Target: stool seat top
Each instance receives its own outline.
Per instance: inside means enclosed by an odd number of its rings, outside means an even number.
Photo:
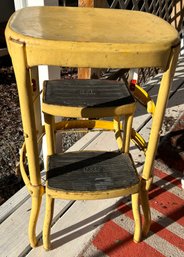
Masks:
[[[171,47],[179,44],[179,39],[177,31],[169,23],[154,15],[139,11],[96,8],[64,7],[57,7],[46,6],[42,7],[29,7],[19,10],[12,15],[7,26],[6,34],[7,38],[11,38],[20,42],[24,42],[28,47],[35,46],[40,44],[43,49],[43,39],[44,44],[47,49],[53,44],[56,50],[62,46],[63,52],[70,52],[72,61],[67,63],[64,56],[62,56],[63,61],[62,65],[69,65],[77,67],[120,67],[125,68],[133,65],[131,58],[127,64],[124,59],[120,62],[122,57],[128,57],[129,54],[142,54],[146,55],[154,53],[170,54]],[[162,57],[155,56],[150,55],[150,58],[139,56],[143,59],[142,63],[135,61],[135,67],[156,66]],[[76,51],[84,54],[83,60],[79,60]],[[155,60],[149,65],[148,59]],[[124,55],[117,60],[119,54]],[[167,62],[167,55],[166,54],[164,63]],[[51,61],[51,65],[58,64]],[[94,59],[94,54],[96,54],[96,62]],[[100,65],[98,59],[102,59]],[[114,63],[111,59],[115,57]],[[158,67],[164,65],[159,63]],[[30,65],[35,65],[31,61]],[[41,63],[45,62],[45,58]],[[40,49],[38,53],[41,53]],[[68,59],[68,55],[65,57]]]
[[[151,44],[158,43],[175,44],[177,41],[177,32],[169,24],[158,17],[144,12],[112,9],[88,8],[53,7],[30,7],[22,9],[14,14],[10,23],[11,28],[16,32],[29,37],[50,40],[86,42],[117,43],[138,43]]]

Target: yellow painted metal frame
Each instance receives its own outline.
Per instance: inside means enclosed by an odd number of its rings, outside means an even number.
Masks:
[[[170,88],[171,82],[175,69],[179,51],[179,39],[177,31],[164,21],[153,15],[140,12],[122,10],[118,10],[83,8],[49,7],[32,7],[22,9],[14,14],[10,19],[6,28],[6,39],[9,52],[11,56],[14,68],[18,89],[27,156],[29,171],[29,179],[23,175],[25,182],[32,197],[32,206],[29,227],[29,239],[32,247],[36,247],[36,225],[42,197],[44,190],[41,183],[37,140],[38,132],[36,128],[30,70],[32,67],[44,64],[49,65],[76,67],[113,68],[159,67],[164,71],[159,91],[155,111],[151,99],[140,89],[136,88],[135,94],[139,99],[142,94],[142,101],[147,104],[149,112],[154,113],[150,136],[146,151],[146,156],[140,186],[137,192],[132,194],[132,206],[135,219],[135,224],[134,241],[139,242],[141,238],[142,230],[144,235],[148,233],[151,221],[148,197],[148,192],[152,179],[153,164],[159,139],[160,131],[162,123]],[[44,247],[49,250],[50,244],[49,238],[51,221],[53,213],[54,198],[48,194],[46,189],[46,208],[47,212],[43,231]],[[75,33],[73,34],[67,24],[63,25],[70,18],[72,23],[71,26],[78,26],[75,20],[76,16],[81,27],[74,29]],[[144,145],[144,140],[134,131],[131,133],[137,142]],[[140,202],[142,206],[145,220],[142,228],[140,213]],[[58,25],[62,27],[61,31],[51,19],[51,13]],[[51,153],[54,151],[54,143],[50,148]],[[152,27],[152,32],[144,29],[149,27]],[[122,126],[118,125],[114,128],[119,130]],[[109,122],[105,124],[105,128],[110,126]],[[95,25],[100,19],[100,26]],[[128,143],[123,150],[127,151]],[[48,137],[49,138],[53,136],[53,131]],[[124,148],[122,143],[119,148]],[[57,34],[60,31],[65,34]],[[93,32],[89,34],[89,29]],[[118,140],[121,138],[117,135]]]
[[[47,104],[43,103],[42,106],[42,111],[51,114],[51,115],[60,116],[61,112],[63,115],[61,116],[68,117],[77,117],[90,118],[94,118],[109,117],[113,116],[113,114],[118,116],[122,114],[122,112],[126,114],[129,114],[130,112],[134,112],[134,107],[130,104],[131,105],[121,106],[117,106],[115,109],[110,107],[104,108],[106,107],[98,108],[89,108],[75,107],[75,108],[68,106],[62,106]]]
[[[96,199],[94,200],[101,199],[105,199],[117,197],[126,195],[132,194],[137,193],[139,190],[140,185],[138,184],[136,184],[136,185],[129,188],[122,189],[116,190],[99,192],[97,191],[92,193],[90,192],[83,192],[81,195],[81,192],[67,193],[68,192],[54,190],[47,187],[46,188],[46,193],[51,197],[54,199],[54,198],[58,198],[68,200],[91,200]]]
[[[135,90],[133,91],[132,92],[134,96],[137,100],[138,101],[142,104],[147,108],[147,112],[153,115],[155,111],[155,104],[154,102],[149,95],[148,92],[147,92],[140,86],[136,84],[135,86]]]
[[[140,191],[141,183],[135,185],[128,188],[115,190],[103,191],[104,192],[97,191],[92,193],[90,192],[82,192],[69,193],[64,191],[60,191],[49,189],[46,185],[46,189],[41,185],[36,187],[32,185],[25,170],[26,160],[25,162],[27,152],[25,143],[24,143],[20,152],[20,168],[22,177],[32,197],[33,204],[36,208],[33,208],[30,218],[29,233],[30,242],[32,246],[36,246],[36,242],[35,231],[36,221],[38,217],[39,210],[37,208],[40,206],[41,202],[36,202],[37,198],[39,200],[46,191],[46,213],[43,234],[44,248],[49,251],[50,247],[50,229],[52,217],[53,216],[54,200],[55,198],[79,200],[104,199],[126,195],[131,193],[132,197],[132,207],[134,216],[136,221],[135,224],[134,241],[138,243],[141,239],[141,220],[140,215],[139,196],[138,192]],[[46,132],[46,135],[48,143],[48,155],[55,153],[55,133],[59,130],[66,130],[74,128],[99,128],[114,131],[118,146],[120,150],[128,154],[129,150],[129,146],[131,130],[132,121],[133,117],[132,114],[128,115],[125,115],[126,119],[125,126],[126,129],[124,139],[121,137],[120,124],[120,120],[118,116],[114,117],[114,121],[110,122],[101,120],[82,120],[64,121],[54,124],[53,121],[53,116],[45,114],[45,120],[46,124],[42,128],[42,133],[38,140],[38,144]]]
[[[74,127],[79,129],[80,128],[97,129],[110,130],[114,130],[114,125],[112,121],[102,120],[71,120],[69,121],[64,121],[56,123],[55,126],[56,130],[61,129],[69,129],[74,128]],[[137,131],[132,128],[131,131],[131,139],[134,144],[141,150],[145,152],[146,152],[147,144],[147,143],[144,139]],[[123,125],[124,124],[120,123],[120,131],[123,132]]]

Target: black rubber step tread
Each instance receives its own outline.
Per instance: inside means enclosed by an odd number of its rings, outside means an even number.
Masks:
[[[86,191],[91,192],[118,189],[123,189],[135,185],[139,183],[139,178],[137,173],[128,154],[124,154],[117,152],[86,151],[79,152],[71,152],[60,154],[53,155],[49,157],[49,169],[47,173],[48,187],[52,189],[68,191],[73,192],[82,192]]]
[[[45,81],[44,86],[44,93],[43,102],[49,104],[55,105],[83,107],[108,107],[119,106],[134,103],[134,99],[126,85],[123,82],[107,80],[92,80],[72,79],[70,80],[51,80]]]

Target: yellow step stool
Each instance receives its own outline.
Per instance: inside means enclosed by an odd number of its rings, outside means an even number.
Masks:
[[[105,178],[104,167],[108,166],[106,178],[103,182],[101,176],[97,184],[98,189],[103,187],[106,181],[106,190],[101,190],[97,196],[112,197],[129,192],[132,196],[132,203],[135,220],[135,227],[134,240],[139,242],[143,233],[144,236],[148,233],[151,221],[148,198],[148,192],[152,179],[152,170],[163,118],[169,93],[172,78],[178,57],[180,41],[176,30],[165,21],[151,14],[135,11],[89,8],[49,7],[32,7],[19,10],[12,15],[6,27],[6,38],[9,52],[11,56],[17,81],[25,140],[21,155],[21,169],[23,178],[32,196],[32,206],[29,227],[29,237],[32,248],[37,245],[36,233],[36,225],[43,193],[46,191],[47,203],[43,237],[45,249],[49,249],[50,245],[49,235],[53,209],[53,199],[57,197],[68,196],[64,189],[69,190],[71,198],[75,199],[80,198],[85,199],[85,192],[89,192],[91,198],[95,199],[95,177],[90,178],[91,184],[88,191],[85,184],[83,194],[80,185],[72,185],[79,194],[71,193],[72,188],[56,185],[55,177],[57,177],[58,167],[64,165],[67,172],[62,173],[61,179],[62,183],[64,178],[68,181],[68,174],[72,171],[72,176],[75,180],[74,172],[82,178],[84,172],[89,176],[93,172],[98,175],[102,169]],[[130,108],[123,104],[106,106],[107,102],[101,106],[100,102],[90,106],[76,104],[77,99],[70,99],[70,105],[63,102],[50,103],[44,100],[42,107],[45,114],[46,130],[48,145],[49,164],[48,181],[45,187],[41,183],[39,163],[38,144],[31,80],[32,68],[39,65],[51,65],[71,67],[93,68],[134,68],[157,67],[163,70],[163,74],[153,118],[149,141],[146,152],[146,157],[142,174],[138,177],[128,152],[133,106]],[[122,155],[110,153],[87,153],[79,157],[74,152],[71,159],[80,164],[73,173],[74,162],[68,161],[64,164],[63,155],[55,156],[54,151],[54,125],[53,118],[55,114],[83,117],[105,117],[109,115],[115,116],[114,122],[115,132],[119,147],[123,151]],[[127,177],[128,183],[116,185],[115,181],[120,175],[120,179],[124,180],[124,174],[120,174],[118,169],[127,169],[132,181]],[[123,141],[121,140],[120,125],[118,117],[123,114],[127,116],[124,128],[125,134]],[[26,151],[28,161],[29,171],[29,177],[25,174],[24,165],[24,157]],[[75,125],[79,127],[84,125],[88,127],[93,126],[89,121],[80,121]],[[113,127],[113,124],[107,126],[105,123],[95,121],[94,127]],[[140,205],[142,206],[144,217],[144,225],[141,224]],[[93,90],[82,89],[83,95],[93,94]],[[85,163],[92,160],[101,165],[92,164],[88,169]],[[109,169],[110,163],[114,165],[115,169]],[[51,82],[45,82],[49,88]],[[47,90],[43,92],[47,99]],[[128,168],[123,167],[125,162]],[[71,101],[75,101],[72,107]],[[81,167],[85,164],[81,173]],[[107,192],[106,196],[101,192]],[[67,127],[66,122],[62,125]],[[53,178],[51,170],[53,170]]]

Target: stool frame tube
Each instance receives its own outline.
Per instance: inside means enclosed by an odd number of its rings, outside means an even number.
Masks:
[[[41,184],[41,180],[39,162],[39,158],[37,141],[37,137],[35,121],[34,110],[33,104],[32,91],[29,74],[29,70],[27,67],[25,46],[24,43],[18,42],[20,41],[9,40],[9,49],[11,53],[12,61],[14,68],[16,80],[18,87],[19,98],[21,111],[23,128],[27,154],[28,163],[30,179],[31,190],[29,190],[31,195],[32,201],[32,206],[29,223],[29,237],[31,246],[35,247],[37,243],[36,234],[36,225],[40,209],[41,202],[43,193],[44,193],[43,187]]]

